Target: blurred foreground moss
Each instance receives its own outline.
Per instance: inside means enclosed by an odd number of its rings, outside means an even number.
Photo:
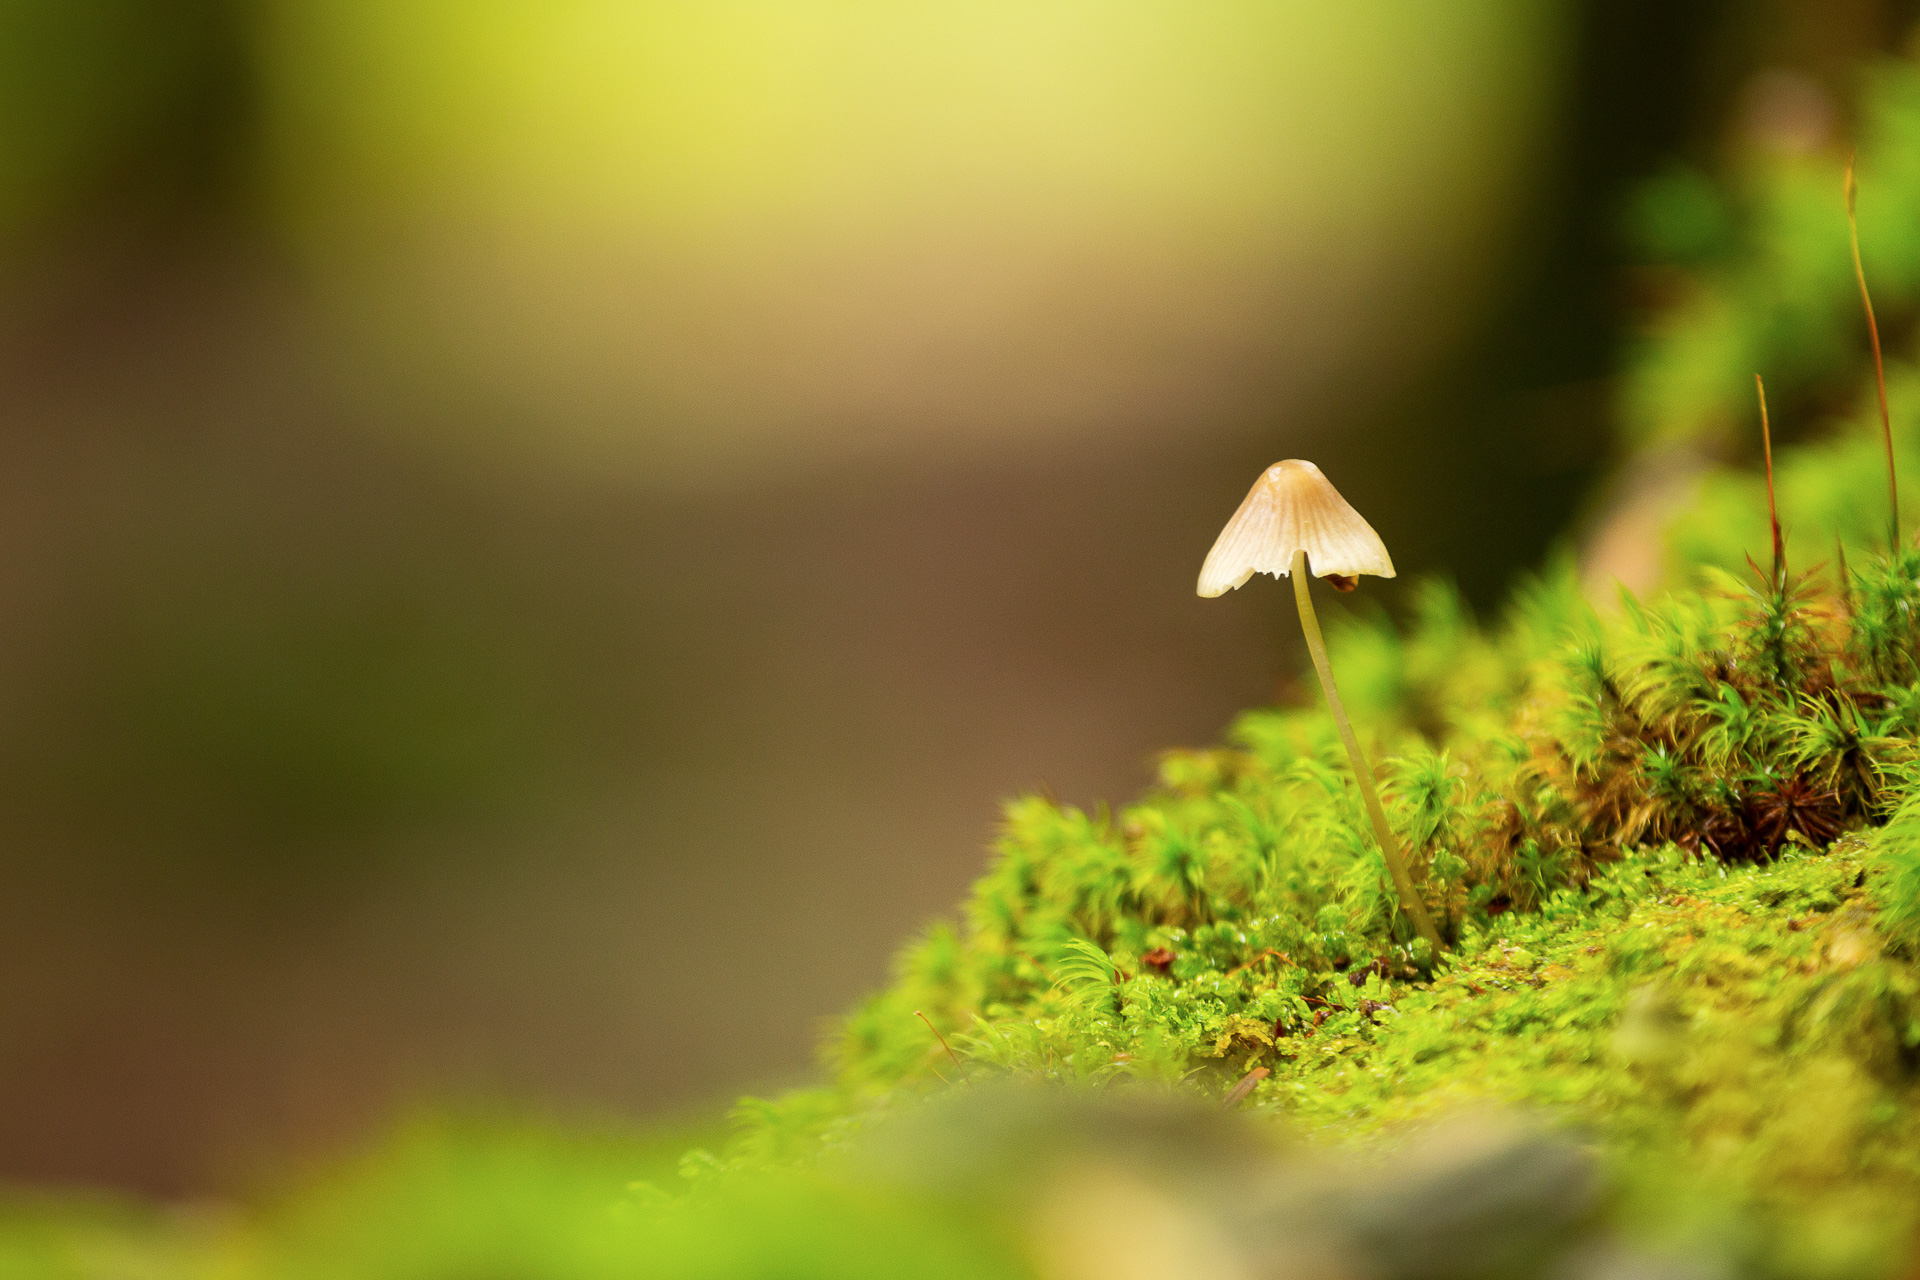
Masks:
[[[740,1181],[729,1194],[671,1208],[633,1175],[657,1163],[652,1147],[498,1123],[433,1122],[410,1125],[373,1153],[314,1178],[293,1194],[247,1213],[163,1212],[104,1201],[16,1197],[0,1209],[0,1277],[95,1280],[612,1280],[617,1277],[796,1277],[889,1277],[908,1273],[946,1280],[1025,1275],[1008,1240],[948,1202],[878,1182],[773,1170]]]

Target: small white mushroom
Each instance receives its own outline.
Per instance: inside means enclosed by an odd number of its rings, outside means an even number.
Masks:
[[[1257,572],[1292,577],[1303,632],[1330,709],[1348,755],[1385,864],[1404,910],[1437,955],[1445,945],[1414,885],[1384,811],[1375,782],[1338,693],[1308,586],[1309,575],[1325,578],[1339,590],[1351,591],[1359,574],[1395,577],[1394,567],[1377,533],[1344,499],[1314,464],[1293,458],[1267,468],[1223,530],[1204,563],[1197,588],[1202,597],[1216,597],[1245,583]]]
[[[1378,534],[1344,499],[1314,463],[1290,458],[1266,469],[1221,532],[1201,569],[1198,594],[1211,599],[1242,585],[1255,573],[1288,576],[1296,551],[1305,551],[1311,575],[1330,579],[1338,589],[1352,590],[1352,580],[1363,574],[1394,578],[1394,566]]]

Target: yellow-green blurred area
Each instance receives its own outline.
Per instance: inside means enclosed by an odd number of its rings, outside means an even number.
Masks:
[[[1001,797],[1038,788],[1080,803],[1134,792],[1159,748],[1208,740],[1294,668],[1276,590],[1201,603],[1192,582],[1211,538],[1264,464],[1309,455],[1383,534],[1403,577],[1445,572],[1484,607],[1575,524],[1608,455],[1630,200],[1648,178],[1753,152],[1755,85],[1789,86],[1836,148],[1862,60],[1898,54],[1914,16],[1906,3],[1013,0],[7,0],[0,4],[0,1178],[184,1194],[229,1188],[279,1162],[337,1148],[423,1100],[504,1097],[565,1113],[648,1119],[796,1077],[822,1021],[883,980],[887,955],[974,877]]]
[[[1089,448],[1205,423],[1234,412],[1220,375],[1268,364],[1297,378],[1368,327],[1425,346],[1438,294],[1457,289],[1516,182],[1516,161],[1536,135],[1560,25],[1537,6],[1478,2],[1444,14],[1427,6],[1210,3],[797,3],[289,6],[268,24],[268,57],[285,78],[265,94],[274,206],[360,336],[415,374],[450,375],[541,420],[540,453],[674,483],[818,468],[849,452],[965,456],[1066,438]],[[1358,69],[1393,93],[1350,93]]]

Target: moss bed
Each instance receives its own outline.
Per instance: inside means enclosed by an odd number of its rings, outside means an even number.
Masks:
[[[1861,351],[1835,157],[1775,157],[1722,188],[1685,173],[1653,186],[1637,216],[1677,298],[1642,337],[1624,384],[1622,436],[1631,450],[1713,458],[1664,526],[1665,585],[1592,602],[1567,563],[1548,567],[1484,626],[1443,582],[1420,585],[1400,620],[1360,607],[1332,629],[1333,663],[1445,952],[1416,938],[1396,904],[1330,720],[1316,703],[1247,712],[1217,748],[1169,752],[1151,793],[1121,810],[1086,812],[1030,797],[1011,803],[992,861],[954,921],[932,927],[902,952],[893,982],[835,1029],[817,1088],[739,1104],[730,1136],[663,1165],[657,1150],[490,1122],[425,1124],[275,1200],[212,1216],[14,1197],[0,1213],[0,1276],[459,1277],[1053,1276],[1650,1274],[1540,1245],[1490,1254],[1465,1246],[1529,1218],[1565,1224],[1565,1239],[1691,1259],[1689,1273],[1874,1277],[1911,1273],[1920,1254],[1920,550],[1888,539],[1878,418]],[[1920,73],[1902,63],[1867,79],[1860,207],[1867,268],[1894,333],[1920,293]],[[1344,1162],[1362,1151],[1412,1169],[1418,1127],[1488,1105],[1525,1112],[1571,1155],[1513,1169],[1592,1167],[1595,1190],[1527,1211],[1527,1187],[1585,1186],[1580,1178],[1475,1175],[1386,1196]],[[1138,1114],[1095,1124],[1158,1137],[1098,1142],[1063,1185],[1031,1171],[1076,1143],[1006,1144],[1001,1099],[1013,1081],[1061,1099],[1094,1090]],[[1754,368],[1769,371],[1789,445],[1776,458],[1789,565],[1770,564],[1768,513],[1746,398]],[[1522,1206],[1428,1238],[1454,1264],[1392,1264],[1379,1223],[1429,1221],[1431,1203]],[[1894,351],[1887,367],[1898,465],[1920,493],[1920,374]],[[1337,1219],[1347,1234],[1312,1266],[1275,1244]],[[1278,1171],[1304,1169],[1322,1200],[1260,1198]],[[1187,1100],[1175,1123],[1155,1119],[1167,1097]]]
[[[1497,633],[1475,629],[1446,590],[1430,587],[1407,634],[1356,624],[1339,637],[1335,667],[1363,672],[1390,810],[1450,951],[1435,957],[1398,910],[1324,714],[1311,708],[1250,713],[1226,748],[1169,755],[1160,790],[1117,814],[1093,815],[1032,798],[1011,805],[994,864],[976,887],[960,927],[937,927],[902,954],[896,984],[849,1018],[832,1046],[832,1086],[740,1108],[732,1147],[688,1162],[696,1184],[854,1150],[908,1098],[1007,1077],[1061,1084],[1151,1080],[1226,1099],[1321,1148],[1391,1142],[1411,1124],[1480,1104],[1531,1109],[1595,1142],[1610,1170],[1615,1220],[1635,1231],[1705,1241],[1780,1274],[1875,1274],[1911,1256],[1920,1203],[1920,978],[1912,967],[1920,818],[1913,777],[1917,559],[1860,554],[1848,574],[1781,584],[1709,573],[1705,586],[1602,615],[1562,577],[1533,585]]]

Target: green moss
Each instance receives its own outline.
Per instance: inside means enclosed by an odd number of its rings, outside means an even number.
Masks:
[[[1451,945],[1436,956],[1400,914],[1331,722],[1317,704],[1249,710],[1216,747],[1167,753],[1152,791],[1119,811],[1086,812],[1031,796],[1009,803],[992,861],[953,921],[933,925],[900,953],[891,983],[839,1024],[818,1087],[737,1106],[732,1140],[661,1175],[641,1155],[512,1130],[412,1129],[380,1153],[240,1222],[210,1225],[96,1207],[19,1206],[0,1216],[0,1271],[37,1275],[452,1276],[1022,1275],[1048,1249],[1021,1216],[1046,1194],[1029,1147],[997,1165],[940,1130],[990,1194],[932,1194],[930,1145],[898,1144],[887,1172],[869,1158],[925,1100],[991,1099],[990,1080],[1151,1081],[1193,1098],[1237,1098],[1264,1129],[1333,1149],[1374,1148],[1424,1119],[1488,1103],[1533,1109],[1593,1141],[1612,1173],[1607,1222],[1646,1241],[1693,1241],[1746,1275],[1884,1276],[1911,1262],[1920,1233],[1920,550],[1884,548],[1883,477],[1833,156],[1757,162],[1728,190],[1682,173],[1653,186],[1633,214],[1679,299],[1641,339],[1626,380],[1623,433],[1633,446],[1744,452],[1752,371],[1765,371],[1781,408],[1778,489],[1793,574],[1779,585],[1747,560],[1769,548],[1764,489],[1754,466],[1707,468],[1665,533],[1666,586],[1594,606],[1563,562],[1521,585],[1500,618],[1478,621],[1444,582],[1419,585],[1401,621],[1363,607],[1329,629],[1334,665],[1425,901]],[[1890,332],[1920,293],[1920,71],[1903,65],[1876,72],[1863,107],[1861,248]],[[1196,1220],[1147,1195],[1200,1128],[1182,1120],[1145,1170],[1096,1168],[1060,1201],[1069,1236]],[[1920,528],[1920,371],[1894,354],[1889,370],[1896,448]],[[1212,1212],[1253,1184],[1235,1154],[1234,1177],[1204,1184]],[[1821,406],[1844,406],[1830,422],[1799,421]]]
[[[1856,615],[1845,612],[1833,587],[1805,581],[1784,592],[1723,579],[1603,618],[1576,596],[1565,573],[1533,585],[1500,630],[1481,634],[1444,589],[1429,588],[1407,643],[1395,646],[1370,628],[1354,632],[1404,695],[1397,708],[1374,703],[1368,735],[1382,753],[1388,805],[1429,907],[1463,946],[1501,922],[1534,914],[1636,849],[1676,845],[1712,862],[1770,859],[1785,849],[1819,846],[1874,816],[1912,744],[1911,634],[1886,620],[1908,616],[1916,566],[1905,557],[1855,574]],[[1284,1036],[1357,967],[1426,973],[1436,964],[1397,911],[1327,717],[1313,708],[1251,712],[1234,727],[1231,747],[1169,755],[1157,791],[1113,816],[1091,815],[1032,797],[1010,805],[993,866],[973,890],[962,929],[937,928],[902,956],[897,984],[850,1018],[833,1055],[844,1085],[870,1088],[931,1074],[946,1055],[917,1012],[977,1055],[1010,1066],[1051,1054],[1058,1069],[1126,1074],[1177,1045],[1190,1059],[1225,1058]]]
[[[966,904],[962,925],[935,927],[901,955],[895,983],[850,1016],[831,1045],[832,1087],[743,1108],[739,1142],[694,1171],[704,1175],[817,1162],[918,1094],[1001,1076],[1053,1081],[1170,1080],[1215,1096],[1262,1067],[1247,1104],[1294,1131],[1334,1145],[1364,1142],[1416,1120],[1481,1102],[1542,1109],[1599,1137],[1617,1171],[1627,1219],[1680,1230],[1732,1216],[1768,1258],[1801,1258],[1783,1274],[1857,1273],[1887,1266],[1920,1225],[1920,981],[1910,964],[1920,934],[1920,791],[1915,787],[1917,554],[1905,552],[1780,585],[1705,568],[1692,586],[1602,613],[1582,601],[1564,567],[1523,588],[1500,626],[1482,630],[1442,585],[1423,588],[1405,636],[1371,621],[1338,632],[1335,661],[1364,654],[1366,735],[1382,759],[1388,806],[1424,897],[1454,945],[1435,957],[1399,914],[1327,716],[1315,707],[1250,711],[1221,748],[1168,754],[1156,790],[1119,812],[1090,814],[1031,796],[1009,805],[993,862]]]
[[[1088,813],[1032,797],[1009,804],[993,860],[953,925],[934,929],[901,956],[894,984],[851,1014],[829,1047],[830,1087],[755,1108],[734,1161],[773,1145],[802,1158],[917,1092],[995,1074],[1055,1080],[1175,1079],[1218,1094],[1258,1066],[1251,1106],[1328,1141],[1354,1142],[1469,1101],[1543,1107],[1600,1136],[1649,1221],[1679,1205],[1750,1220],[1791,1275],[1873,1267],[1914,1236],[1920,1193],[1915,955],[1920,955],[1920,551],[1885,549],[1878,425],[1859,415],[1781,453],[1779,474],[1791,572],[1778,585],[1747,558],[1768,546],[1764,490],[1753,471],[1711,469],[1667,533],[1668,586],[1594,607],[1562,563],[1518,589],[1504,617],[1482,626],[1444,583],[1422,585],[1402,626],[1365,613],[1333,629],[1334,659],[1426,902],[1453,946],[1433,956],[1399,913],[1329,720],[1316,704],[1249,711],[1218,748],[1168,753],[1153,792],[1117,812]],[[1631,435],[1708,439],[1742,420],[1752,366],[1779,370],[1791,398],[1845,386],[1864,414],[1837,167],[1786,160],[1714,213],[1713,251],[1688,239],[1692,298],[1642,350],[1629,407]],[[1900,146],[1920,131],[1920,75],[1905,67],[1875,81],[1861,205],[1871,271],[1894,309],[1920,289],[1920,175]],[[1896,452],[1920,475],[1920,372],[1894,365]],[[1668,189],[1698,207],[1697,182]]]

